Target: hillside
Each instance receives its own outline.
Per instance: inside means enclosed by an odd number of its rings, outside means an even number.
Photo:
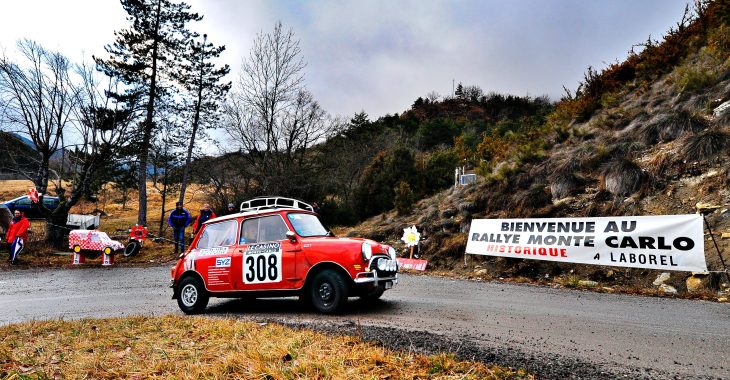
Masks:
[[[425,233],[422,252],[432,269],[455,271],[466,275],[487,278],[516,278],[574,286],[581,280],[596,281],[608,291],[622,287],[637,291],[655,291],[652,282],[659,273],[647,270],[559,264],[540,261],[464,256],[467,232],[473,218],[546,217],[683,214],[695,212],[698,203],[720,206],[707,217],[718,238],[721,233],[730,231],[729,151],[730,145],[730,8],[728,0],[704,3],[675,28],[669,31],[662,42],[647,42],[642,51],[599,72],[589,68],[584,81],[575,94],[568,93],[544,119],[540,127],[518,128],[512,133],[485,132],[479,145],[466,146],[468,160],[480,175],[478,183],[457,189],[450,189],[418,201],[411,212],[392,211],[370,218],[347,232],[352,235],[364,235],[400,246],[399,239],[405,227],[415,225]],[[700,281],[705,288],[727,288],[727,277],[714,274],[709,276],[692,276],[689,287]],[[723,271],[722,262],[709,239],[705,244],[707,262],[711,271]],[[688,291],[688,273],[673,273],[668,283],[682,293]],[[464,113],[450,117],[468,119],[473,99],[460,99]],[[724,239],[717,240],[724,253],[730,244]],[[415,107],[400,118],[407,118],[419,108]],[[459,149],[458,136],[453,149]]]

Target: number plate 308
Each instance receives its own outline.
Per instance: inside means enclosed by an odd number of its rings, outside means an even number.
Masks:
[[[248,253],[244,255],[243,266],[243,282],[247,284],[262,283],[269,283],[280,282],[282,278],[282,265],[281,261],[282,257],[281,250],[274,252],[265,252],[253,254]]]

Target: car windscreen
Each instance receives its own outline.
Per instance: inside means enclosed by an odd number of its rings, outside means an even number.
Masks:
[[[316,216],[311,214],[297,213],[290,213],[287,217],[298,235],[303,237],[320,236],[328,236],[328,231],[322,224]]]

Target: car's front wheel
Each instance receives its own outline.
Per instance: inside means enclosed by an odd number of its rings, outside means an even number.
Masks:
[[[360,296],[361,300],[365,301],[366,302],[372,302],[378,300],[383,295],[385,290],[385,286],[383,285],[379,285],[375,287],[375,288],[365,292]]]
[[[336,272],[331,270],[326,270],[317,274],[313,280],[309,292],[309,297],[315,309],[322,313],[329,314],[336,313],[347,302],[347,286],[342,276]]]
[[[178,305],[183,312],[187,314],[196,314],[204,311],[209,301],[209,296],[202,282],[197,277],[185,277],[178,286],[179,292],[177,297]]]

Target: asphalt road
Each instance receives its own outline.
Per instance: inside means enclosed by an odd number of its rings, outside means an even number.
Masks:
[[[416,350],[447,349],[485,361],[526,368],[543,377],[610,378],[730,378],[730,305],[710,302],[596,293],[534,286],[458,280],[426,276],[403,275],[399,284],[385,294],[379,303],[368,305],[352,299],[341,316],[320,316],[294,299],[239,300],[213,299],[207,314],[268,320],[335,331],[381,331],[381,336],[367,337],[385,343]],[[42,319],[175,314],[181,314],[168,288],[169,266],[146,268],[103,268],[20,270],[0,272],[0,324]],[[438,346],[433,342],[447,342]]]

